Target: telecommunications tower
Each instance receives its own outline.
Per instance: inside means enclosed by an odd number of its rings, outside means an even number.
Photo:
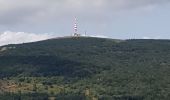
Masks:
[[[78,37],[76,36],[80,36],[80,34],[78,34],[77,22],[77,18],[75,17],[74,30],[74,35],[72,36]]]

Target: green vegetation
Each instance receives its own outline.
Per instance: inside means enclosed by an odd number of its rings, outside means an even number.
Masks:
[[[5,100],[74,100],[168,100],[170,96],[170,40],[121,40],[107,39],[84,37],[78,38],[70,38],[52,39],[33,43],[29,43],[16,45],[9,45],[0,47],[0,99]]]

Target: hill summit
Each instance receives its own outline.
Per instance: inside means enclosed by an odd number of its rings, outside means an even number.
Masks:
[[[31,43],[20,44],[14,45],[9,45],[0,47],[0,78],[9,78],[17,83],[19,79],[24,78],[23,85],[26,80],[31,80],[31,85],[33,80],[37,79],[38,84],[42,84],[47,83],[56,86],[61,86],[66,88],[65,92],[54,90],[54,94],[59,96],[59,93],[65,93],[71,97],[70,93],[76,97],[75,95],[79,94],[88,93],[84,96],[94,97],[100,100],[149,100],[159,98],[163,100],[167,100],[170,96],[168,93],[170,92],[170,80],[168,80],[170,77],[169,73],[170,69],[170,40],[120,40],[99,38],[85,37],[80,37],[76,38],[64,38],[52,39]]]

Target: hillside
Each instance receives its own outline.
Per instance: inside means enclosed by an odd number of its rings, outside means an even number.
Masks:
[[[13,92],[17,94],[19,92],[25,95],[19,97],[25,100],[29,100],[28,93],[39,93],[40,96],[37,96],[37,98],[42,97],[41,95],[54,97],[60,100],[129,100],[168,100],[170,91],[170,45],[170,40],[119,40],[98,38],[86,37],[81,37],[77,38],[68,38],[52,39],[33,43],[29,43],[14,45],[9,45],[0,47],[0,78],[1,76],[0,85],[0,91],[3,95],[0,98],[10,99],[4,93],[14,90]],[[12,85],[17,88],[6,88]],[[8,86],[3,85],[8,83]]]

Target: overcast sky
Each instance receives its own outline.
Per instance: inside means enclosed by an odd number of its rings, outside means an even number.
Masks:
[[[21,39],[21,37],[29,37],[32,38],[32,34],[37,35],[36,39],[39,40],[49,38],[52,36],[65,36],[69,35],[73,33],[74,17],[76,16],[78,20],[78,30],[82,35],[86,31],[88,35],[94,36],[98,36],[114,38],[122,39],[137,38],[144,38],[146,39],[151,38],[155,39],[159,38],[170,39],[170,0],[0,0],[0,42],[8,43],[9,40],[11,44],[13,38],[16,40],[20,39],[24,41],[24,38]],[[6,39],[10,37],[12,37],[12,39]],[[19,37],[18,39],[18,35],[23,35]]]

